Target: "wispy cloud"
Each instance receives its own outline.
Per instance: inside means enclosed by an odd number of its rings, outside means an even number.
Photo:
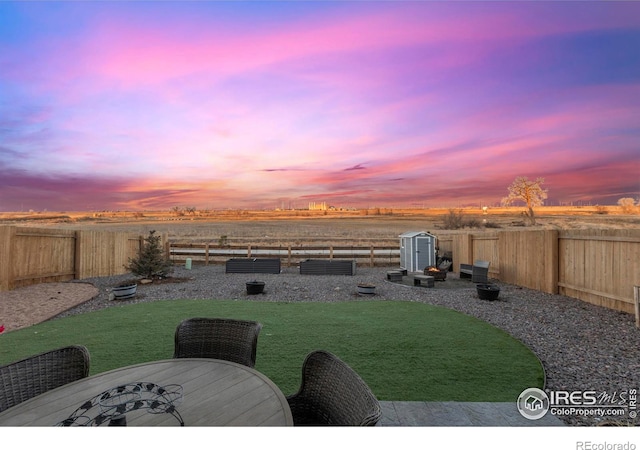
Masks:
[[[344,171],[345,171],[363,170],[367,168],[361,164],[357,164],[357,165],[344,169]]]

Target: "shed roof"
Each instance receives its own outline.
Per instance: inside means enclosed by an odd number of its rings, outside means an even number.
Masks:
[[[398,236],[402,238],[408,237],[406,238],[409,238],[419,236],[428,236],[435,237],[434,235],[424,231],[408,231]]]

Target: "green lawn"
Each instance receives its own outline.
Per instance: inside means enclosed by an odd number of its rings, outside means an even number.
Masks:
[[[472,401],[514,401],[526,387],[543,387],[543,369],[535,355],[526,347],[503,331],[472,317],[443,308],[419,303],[380,301],[333,303],[285,303],[244,301],[182,300],[153,302],[126,306],[115,306],[104,310],[51,321],[0,335],[0,365],[43,351],[68,344],[84,344],[91,352],[91,374],[141,362],[172,358],[174,330],[181,320],[191,317],[223,317],[256,320],[264,325],[259,337],[256,369],[267,375],[287,394],[294,393],[300,382],[300,369],[305,355],[316,348],[334,352],[357,371],[381,400]]]

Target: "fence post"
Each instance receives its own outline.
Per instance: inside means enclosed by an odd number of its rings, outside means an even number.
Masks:
[[[83,266],[82,255],[83,257],[82,250],[83,245],[82,240],[82,231],[76,230],[74,234],[74,279],[80,279],[82,274]]]
[[[544,291],[553,294],[558,294],[559,264],[559,234],[557,230],[546,230],[544,237],[544,249],[542,249],[544,256],[542,263],[545,270]]]
[[[634,297],[635,313],[636,327],[640,327],[640,286],[634,286]]]
[[[459,272],[460,265],[461,263],[468,264],[473,264],[473,236],[469,233],[454,235],[452,241],[452,246],[453,250],[452,254],[454,267],[454,272]]]
[[[290,267],[291,267],[292,251],[290,243],[288,246],[288,261],[287,266]]]
[[[251,244],[248,244],[247,251],[247,257],[250,258],[251,258]]]
[[[205,265],[209,265],[209,248],[210,244],[207,242],[205,245]]]
[[[171,254],[171,252],[170,247],[171,249],[170,242],[168,237],[168,233],[163,233],[162,236],[162,241],[165,254],[165,259],[170,260]]]
[[[370,247],[370,267],[374,267],[375,263],[374,258],[375,256],[374,247],[372,244]]]
[[[9,226],[0,226],[0,291],[4,291],[12,289],[11,270],[12,265],[11,260],[12,253],[11,248],[13,239],[15,235],[15,227]]]

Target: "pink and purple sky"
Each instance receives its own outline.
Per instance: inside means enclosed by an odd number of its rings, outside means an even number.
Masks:
[[[546,204],[615,204],[619,198],[640,195],[640,2],[482,2],[393,1],[276,2],[170,1],[50,2],[0,2],[0,211],[148,210],[190,206],[199,209],[307,207],[310,202],[322,202],[339,207],[451,207],[499,204],[516,176],[543,177],[550,196]]]

